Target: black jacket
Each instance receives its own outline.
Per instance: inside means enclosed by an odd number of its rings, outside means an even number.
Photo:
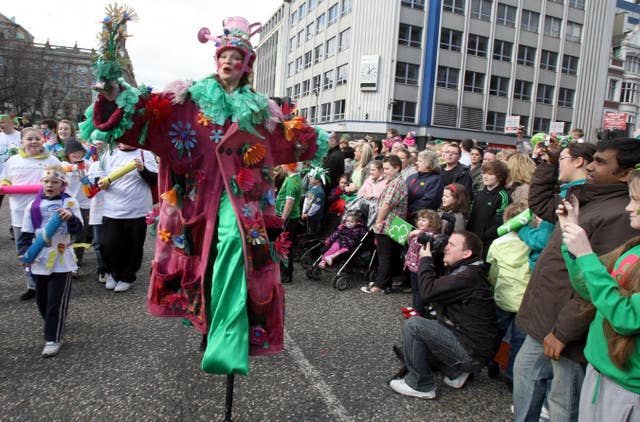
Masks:
[[[470,175],[470,171],[469,167],[463,164],[459,163],[454,169],[450,170],[445,170],[446,165],[442,165],[440,173],[441,178],[443,186],[453,183],[458,183],[465,187],[468,194],[469,198],[473,198],[473,183],[472,179]]]
[[[452,329],[473,359],[483,364],[492,359],[496,351],[499,340],[496,318],[496,308],[491,290],[486,277],[486,271],[482,259],[472,258],[458,262],[446,272],[444,276],[437,277],[432,258],[425,257],[421,259],[418,273],[420,294],[426,304],[433,303],[438,309],[438,319]]]
[[[497,228],[503,224],[503,214],[504,210],[510,202],[509,195],[503,186],[499,186],[490,191],[485,188],[477,192],[474,197],[469,220],[466,229],[476,234],[483,241],[483,253],[482,258],[486,257],[491,242],[497,238]]]
[[[339,179],[344,173],[344,156],[338,145],[336,145],[328,150],[327,154],[323,162],[322,167],[327,170],[330,180],[325,187],[325,191],[328,193],[339,184]]]

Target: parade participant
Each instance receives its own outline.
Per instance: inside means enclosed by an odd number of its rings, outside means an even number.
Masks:
[[[250,84],[255,53],[249,39],[261,29],[240,16],[223,20],[224,34],[216,38],[205,27],[197,34],[200,42],[214,42],[217,73],[193,83],[175,82],[164,92],[152,93],[129,86],[121,77],[122,72],[118,66],[102,66],[123,51],[126,32],[123,26],[134,15],[132,10],[113,8],[104,24],[102,59],[95,64],[101,92],[82,126],[83,139],[116,141],[151,150],[160,157],[159,188],[163,198],[160,204],[155,256],[152,266],[147,308],[152,315],[184,317],[208,337],[202,365],[204,371],[217,374],[249,373],[248,354],[263,355],[281,352],[283,343],[283,291],[280,281],[278,261],[288,253],[286,242],[267,238],[267,228],[282,228],[282,220],[275,216],[275,197],[271,168],[275,165],[312,159],[321,145],[320,155],[326,152],[326,134],[319,140],[317,131],[306,125],[301,117],[285,120],[281,109],[264,95],[254,92]]]
[[[20,147],[21,135],[19,131],[15,130],[16,120],[15,116],[8,114],[2,114],[0,117],[0,174],[2,171],[3,167],[14,151]],[[0,195],[0,205],[2,204],[4,195]]]
[[[44,321],[44,332],[45,346],[42,352],[44,358],[57,355],[62,347],[64,327],[66,318],[71,287],[71,272],[78,270],[72,248],[71,236],[82,229],[82,217],[76,200],[64,192],[66,181],[66,172],[59,166],[49,166],[41,172],[42,193],[27,204],[17,244],[20,258],[26,253],[37,235],[41,234],[53,216],[57,214],[63,222],[56,230],[46,246],[42,249],[33,263],[24,265],[29,266],[35,283],[36,304]]]
[[[59,160],[63,161],[65,156],[64,151],[65,145],[68,140],[76,137],[76,129],[74,124],[69,120],[63,119],[58,122],[55,134],[55,137],[51,138],[45,145],[45,147],[52,155],[56,156]]]
[[[288,240],[291,242],[292,247],[296,247],[297,236],[301,229],[300,221],[302,205],[302,180],[298,171],[296,163],[286,164],[281,166],[282,170],[286,176],[278,192],[275,203],[276,215],[283,220],[283,226],[282,231],[287,233]],[[280,266],[281,274],[281,282],[286,283],[292,282],[293,277],[293,259],[287,259],[285,266],[282,262]]]

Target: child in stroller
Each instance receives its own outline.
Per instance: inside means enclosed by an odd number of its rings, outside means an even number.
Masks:
[[[328,247],[322,256],[318,266],[323,269],[333,264],[333,260],[339,256],[354,249],[357,244],[364,236],[368,230],[363,221],[362,215],[357,211],[353,211],[345,216],[344,223],[340,224],[332,234],[324,240],[324,245]]]

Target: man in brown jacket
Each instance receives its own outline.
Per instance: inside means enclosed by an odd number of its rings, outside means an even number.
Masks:
[[[562,237],[560,227],[556,226],[534,269],[515,322],[528,335],[516,359],[514,367],[514,421],[537,421],[545,395],[547,379],[552,376],[551,389],[548,396],[550,417],[552,421],[577,421],[580,391],[584,373],[585,358],[582,354],[591,317],[583,312],[584,303],[572,288],[561,253]],[[640,162],[640,141],[628,138],[598,142],[594,159],[587,167],[588,176],[586,184],[571,187],[567,194],[567,199],[575,196],[580,204],[579,222],[589,235],[589,239],[597,254],[607,253],[628,239],[640,233],[630,230],[624,209],[628,201],[627,179],[629,171]],[[556,222],[556,184],[558,173],[557,160],[560,149],[548,153],[549,161],[541,163],[534,173],[529,194],[529,206],[534,213],[545,220]]]

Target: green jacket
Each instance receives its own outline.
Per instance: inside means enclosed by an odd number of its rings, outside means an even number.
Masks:
[[[494,287],[494,299],[498,307],[503,310],[510,312],[518,312],[525,291],[531,275],[528,257],[530,250],[527,246],[518,236],[515,232],[511,232],[494,240],[489,248],[486,260],[487,264],[491,265],[488,276],[488,279]]]
[[[640,323],[640,294],[636,293],[629,296],[620,296],[618,282],[607,271],[605,267],[594,253],[582,256],[576,259],[571,259],[564,244],[562,250],[572,284],[577,293],[594,304],[597,309],[596,315],[589,328],[588,336],[584,352],[586,358],[598,371],[611,379],[624,388],[635,393],[640,394]],[[603,322],[605,318],[609,321],[616,332],[625,335],[635,335],[636,346],[627,363],[627,369],[623,371],[613,364],[609,356],[607,342],[603,329]],[[640,254],[640,244],[623,253],[615,264],[613,274],[617,274],[635,262]]]
[[[288,218],[292,220],[295,219],[299,219],[301,216],[302,190],[302,179],[298,173],[295,173],[288,176],[284,181],[277,195],[275,206],[277,216],[281,217],[282,215],[287,198],[290,198],[294,200],[294,205]]]

